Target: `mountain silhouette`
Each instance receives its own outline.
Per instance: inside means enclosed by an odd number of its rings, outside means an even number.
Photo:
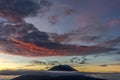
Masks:
[[[70,66],[68,65],[57,65],[59,66],[55,66],[48,70],[51,71],[78,71],[76,70]]]
[[[107,79],[103,79],[91,77],[83,75],[82,76],[79,72],[68,72],[70,71],[78,71],[76,70],[70,66],[68,65],[57,65],[59,66],[55,66],[50,69],[49,70],[49,71],[47,72],[38,74],[36,76],[35,74],[31,75],[24,75],[17,77],[11,80],[105,80]],[[68,71],[67,73],[63,71]],[[54,72],[54,71],[58,71],[56,72]],[[49,72],[50,71],[52,71],[52,72]],[[59,72],[60,70],[60,74]]]
[[[107,79],[102,79],[90,77],[82,75],[68,75],[56,76],[52,75],[54,76],[44,75],[23,75],[25,76],[21,76],[13,79],[11,80],[105,80]]]

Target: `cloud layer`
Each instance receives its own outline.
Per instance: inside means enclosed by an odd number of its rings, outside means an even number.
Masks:
[[[0,35],[4,36],[0,38],[1,50],[2,51],[6,53],[12,54],[14,55],[29,56],[33,57],[37,56],[35,57],[46,56],[64,56],[81,55],[89,55],[94,54],[107,52],[117,50],[112,48],[108,48],[93,46],[78,46],[74,45],[64,44],[53,42],[50,40],[49,39],[49,35],[48,37],[47,33],[38,31],[38,30],[29,24],[24,23],[24,24],[17,26],[19,25],[13,26],[9,26],[11,28],[7,29],[7,32],[5,28],[8,27],[8,26],[5,26],[4,28],[0,28],[1,29],[4,31],[0,33],[2,34]],[[11,32],[12,29],[14,29],[14,33],[13,31]],[[16,29],[13,28],[15,27]],[[9,35],[8,33],[9,31]]]
[[[79,31],[75,31],[61,35],[54,34],[56,36],[52,35],[53,37],[49,37],[51,36],[51,34],[44,32],[40,31],[33,25],[29,23],[27,23],[22,19],[25,17],[35,15],[39,12],[41,13],[45,11],[50,7],[51,3],[45,0],[38,1],[30,0],[21,0],[23,1],[17,0],[12,0],[14,1],[8,0],[1,0],[0,3],[1,4],[0,7],[0,16],[1,20],[0,25],[1,23],[0,32],[0,51],[9,54],[16,55],[33,57],[52,56],[63,56],[82,55],[89,55],[103,53],[113,51],[117,49],[103,47],[91,46],[80,46],[68,44],[66,43],[70,40],[75,41],[73,40],[77,38],[78,40],[89,41],[94,41],[97,39],[99,39],[99,36],[93,35],[90,36],[88,35],[83,36],[79,38],[80,35],[82,35],[84,34]],[[63,14],[68,16],[74,12],[74,10],[70,8],[65,9],[65,14]],[[50,20],[53,24],[56,23],[57,17],[58,16],[54,16],[50,18]],[[82,32],[85,31],[85,32],[89,31],[89,30],[88,26],[86,29],[86,26]],[[99,28],[93,27],[91,27],[98,31]],[[63,44],[64,40],[66,44]],[[84,59],[82,63],[85,63]],[[103,28],[101,28],[99,29],[103,30]]]

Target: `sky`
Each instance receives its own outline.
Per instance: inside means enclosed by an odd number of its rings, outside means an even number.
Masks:
[[[27,70],[46,70],[56,65],[65,65],[63,64],[69,65],[82,72],[113,73],[120,73],[120,30],[120,4],[120,0],[0,0],[0,71],[6,70],[10,71]]]

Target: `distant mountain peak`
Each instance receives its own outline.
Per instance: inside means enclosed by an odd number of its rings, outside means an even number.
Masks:
[[[68,65],[59,65],[55,66],[48,70],[51,71],[78,71],[76,70],[70,66]]]

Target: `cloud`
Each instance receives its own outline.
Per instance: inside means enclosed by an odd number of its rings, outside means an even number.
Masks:
[[[71,15],[71,14],[75,12],[75,10],[71,8],[67,8],[66,6],[65,11],[65,16]]]
[[[99,65],[102,67],[113,66],[120,66],[120,63],[114,63],[112,64],[107,64]]]
[[[67,4],[55,4],[51,6],[54,8],[49,11],[53,11],[52,13],[52,15],[50,12],[51,15],[48,16],[48,23],[52,24],[53,25],[61,22],[65,20],[64,19],[76,12],[73,8],[70,8],[72,7],[67,5]],[[57,11],[54,12],[54,10],[55,10]],[[58,12],[57,14],[55,13]],[[53,3],[54,3],[54,2],[53,1]],[[62,14],[59,14],[60,13]],[[47,16],[46,15],[46,17],[47,17]],[[46,20],[47,20],[47,19],[46,18]]]
[[[67,64],[71,65],[76,64],[76,65],[83,64],[89,64],[89,60],[92,60],[90,59],[89,59],[84,56],[83,57],[79,58],[81,57],[73,57],[63,62],[62,62],[58,60],[54,60],[44,61],[36,60],[30,61],[30,65],[27,66],[36,66],[37,64],[37,66],[41,65],[50,67],[50,66],[63,65]]]
[[[30,64],[31,62],[32,66],[34,65],[38,65],[51,66],[60,65],[62,64],[58,61],[46,61],[48,62],[44,61],[31,61]]]
[[[88,61],[92,59],[87,59],[87,58],[83,56],[82,58],[76,57],[74,57],[71,59],[70,60],[71,63],[82,64],[88,64]]]
[[[117,38],[110,40],[109,40],[98,45],[98,46],[111,47],[117,47],[115,46],[119,45],[120,41],[120,37],[117,37]]]
[[[31,61],[31,64],[34,65],[48,65],[48,63],[47,62],[39,61]]]
[[[100,36],[92,35],[90,36],[84,36],[80,38],[81,41],[88,42],[95,42],[100,39]]]
[[[51,56],[63,56],[82,55],[89,55],[103,53],[113,51],[117,49],[101,47],[93,46],[80,46],[67,44],[62,44],[63,41],[69,42],[69,40],[79,39],[79,33],[81,33],[80,35],[84,34],[84,31],[90,31],[88,27],[83,30],[82,33],[78,30],[79,31],[75,31],[61,35],[53,36],[55,38],[51,38],[50,39],[50,35],[48,33],[39,31],[34,25],[30,24],[25,22],[22,18],[25,17],[32,15],[36,15],[40,9],[41,12],[45,10],[46,12],[46,6],[47,8],[51,5],[50,4],[49,2],[45,0],[41,0],[40,3],[36,2],[32,0],[21,0],[23,1],[17,0],[12,0],[14,1],[8,0],[1,0],[0,3],[1,4],[0,7],[1,8],[0,13],[4,14],[3,13],[5,9],[6,16],[4,16],[0,15],[1,16],[8,20],[8,17],[13,18],[14,18],[15,14],[21,16],[17,16],[23,21],[21,24],[21,21],[13,22],[10,18],[9,23],[9,25],[2,25],[1,23],[0,32],[0,50],[1,52],[13,55],[17,55],[30,57],[34,57]],[[94,40],[98,38],[97,36],[91,36],[85,39]],[[97,29],[97,30],[100,28],[91,27]],[[2,22],[8,24],[6,23],[8,22],[4,21]],[[14,14],[11,14],[11,12],[14,12]],[[20,24],[16,24],[19,22],[20,22]],[[81,62],[84,63],[85,61]],[[52,41],[51,39],[52,39],[54,40]],[[102,27],[102,29],[101,32],[103,29]],[[2,9],[4,8],[4,10]],[[2,10],[3,12],[1,12]],[[8,15],[9,14],[11,15]]]
[[[109,21],[104,22],[106,23],[100,21],[98,22],[92,22],[95,24],[91,24],[87,25],[84,27],[79,26],[78,29],[75,29],[68,32],[59,34],[55,33],[53,33],[50,35],[51,39],[55,42],[67,43],[76,42],[74,41],[86,43],[88,44],[89,43],[93,43],[94,45],[98,44],[99,45],[105,45],[101,43],[105,43],[115,39],[120,36],[119,35],[119,33],[118,29],[119,31],[119,26],[111,26],[107,23],[109,23]],[[118,41],[118,38],[116,41],[112,41],[115,43],[119,42]],[[118,25],[118,22],[117,23]]]
[[[90,59],[85,58],[87,57],[82,57],[82,61],[78,63],[81,64],[88,64],[88,60],[92,60]]]
[[[98,1],[92,0],[88,2],[81,1],[77,1],[82,3],[84,4],[84,6],[80,5],[79,4],[79,9],[77,9],[78,5],[74,6],[75,8],[76,6],[77,12],[77,13],[73,15],[74,16],[70,19],[75,21],[71,22],[75,25],[70,25],[70,27],[68,28],[80,30],[78,34],[77,30],[73,35],[73,31],[71,31],[72,34],[68,33],[62,34],[58,36],[62,37],[62,40],[61,41],[59,40],[56,41],[64,42],[68,42],[77,41],[88,43],[88,42],[95,43],[100,43],[111,39],[116,35],[118,35],[117,30],[119,30],[119,27],[116,26],[119,25],[120,20],[119,22],[119,20],[117,16],[116,18],[115,14],[118,15],[115,13],[118,13],[119,7],[118,5],[119,1],[113,1],[111,2],[107,0],[105,1]],[[67,37],[63,39],[64,34],[65,35],[67,35]],[[111,16],[107,15],[109,14],[113,15]],[[112,12],[112,11],[114,12],[115,11],[114,15]],[[114,36],[113,35],[112,33],[114,33]],[[75,3],[77,2],[76,0]],[[107,37],[110,36],[109,38]]]
[[[91,31],[90,33],[90,29],[89,31],[87,27],[83,29],[73,30],[70,32],[61,34],[53,33],[52,33],[49,35],[51,40],[54,42],[67,43],[74,42],[72,41],[86,42],[86,43],[91,42],[99,42],[99,39],[100,41],[102,37],[100,36],[102,35],[97,34],[93,34],[95,33]]]
[[[99,65],[102,67],[107,67],[109,65],[104,64],[106,65]]]
[[[81,46],[66,44],[62,44],[58,41],[53,42],[53,40],[52,42],[50,38],[49,40],[49,36],[48,33],[43,32],[39,31],[32,25],[25,23],[24,24],[17,26],[19,25],[13,26],[15,27],[11,26],[8,29],[6,28],[7,26],[3,28],[2,26],[1,37],[1,41],[0,44],[2,45],[1,47],[1,51],[5,51],[5,52],[10,54],[17,55],[33,57],[51,56],[64,56],[81,55],[88,55],[101,53],[108,52],[116,50],[116,49],[111,48],[107,48],[94,46]],[[57,38],[55,39],[63,39],[59,37]],[[64,35],[63,38],[68,37]],[[16,36],[16,34],[20,35],[21,36]],[[12,31],[10,30],[14,29],[14,31]],[[2,38],[3,35],[4,38]],[[72,34],[74,34],[73,32]]]
[[[41,40],[37,42],[37,39],[33,38],[30,42],[28,40],[27,42],[16,38],[11,38],[10,40],[5,42],[6,41],[0,41],[1,47],[2,47],[1,50],[2,51],[5,53],[11,54],[14,55],[26,56],[31,57],[35,57],[50,56],[65,56],[80,55],[88,55],[97,54],[101,53],[108,52],[116,50],[117,49],[109,48],[100,47],[90,46],[82,46],[70,45],[66,45],[58,43],[46,42],[42,42]]]
[[[0,0],[0,16],[3,17],[4,17],[10,20],[11,21],[16,21],[14,22],[19,21],[19,22],[24,20],[21,19],[29,16],[35,16],[39,13],[43,14],[44,12],[45,14],[46,9],[47,11],[49,7],[50,8],[51,3],[46,0],[39,0],[41,1],[37,0]]]
[[[1,0],[0,3],[0,7],[1,11],[5,11],[9,13],[10,12],[12,11],[16,13],[17,14],[21,15],[22,17],[30,15],[32,15],[36,14],[39,8],[40,8],[39,4],[36,3],[32,0],[11,0],[13,1],[9,0]]]

